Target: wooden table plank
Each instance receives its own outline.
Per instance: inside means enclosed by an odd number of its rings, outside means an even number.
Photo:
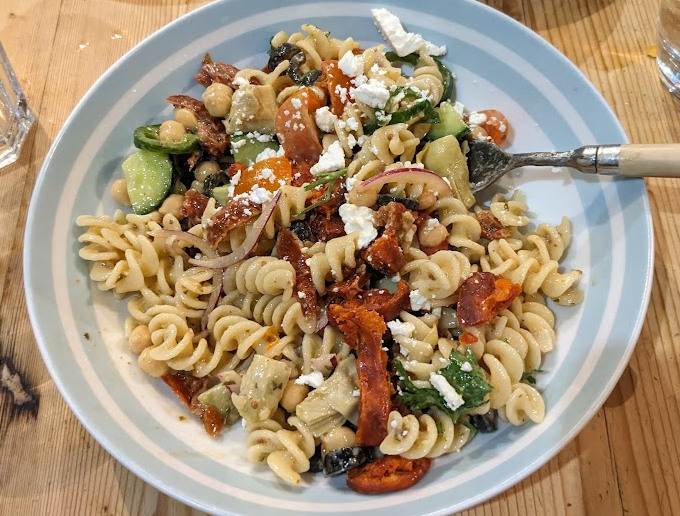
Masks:
[[[0,15],[0,35],[38,119],[19,163],[0,171],[0,369],[4,364],[17,371],[28,390],[40,399],[37,413],[15,407],[7,391],[0,393],[0,515],[141,515],[198,516],[202,514],[156,491],[120,465],[90,437],[63,402],[40,359],[26,314],[21,266],[22,243],[28,202],[41,164],[60,127],[81,96],[113,62],[142,38],[179,16],[203,4],[206,0],[102,0],[94,3],[77,0],[4,0]],[[464,513],[470,515],[680,514],[680,460],[680,438],[674,430],[680,423],[680,326],[680,255],[677,244],[680,233],[680,184],[672,179],[649,179],[648,184],[655,230],[656,258],[650,307],[633,359],[605,405],[572,443],[545,466],[505,493]],[[680,106],[660,86],[650,48],[655,44],[656,0],[490,0],[486,3],[507,13],[553,43],[594,82],[621,121],[632,142],[680,142]]]

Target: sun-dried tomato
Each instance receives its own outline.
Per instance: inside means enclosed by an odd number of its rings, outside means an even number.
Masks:
[[[313,234],[319,241],[326,242],[335,238],[340,237],[345,235],[344,223],[339,215],[333,215],[328,218],[322,214],[318,213],[312,213],[308,218],[308,222]]]
[[[212,405],[204,406],[198,400],[198,396],[209,388],[209,380],[207,377],[199,378],[186,374],[176,373],[169,373],[161,377],[179,399],[185,405],[197,416],[202,420],[206,432],[213,437],[219,435],[223,427],[223,418],[217,409]]]
[[[376,270],[387,276],[393,276],[398,273],[401,268],[406,263],[406,259],[393,230],[389,229],[384,231],[382,235],[376,239],[365,249],[361,253],[362,258],[372,267]]]
[[[511,229],[502,225],[500,221],[488,210],[479,211],[476,216],[481,228],[481,236],[486,239],[491,240],[504,239],[509,238],[512,234]]]
[[[187,95],[172,95],[165,100],[177,107],[183,107],[188,109],[193,112],[197,119],[196,135],[202,147],[209,153],[215,156],[221,156],[225,151],[230,141],[223,123],[218,119],[211,116],[202,102]]]
[[[395,319],[401,311],[408,309],[410,302],[409,297],[410,291],[408,285],[405,280],[400,280],[397,286],[396,292],[392,293],[385,289],[374,289],[361,291],[355,298],[351,299],[344,304],[347,308],[351,308],[358,312],[366,310],[374,311],[381,315],[385,321],[391,321]]]
[[[329,322],[343,333],[344,341],[357,350],[357,369],[360,393],[356,436],[358,446],[378,446],[387,435],[387,422],[391,407],[391,388],[390,377],[387,371],[387,354],[382,348],[382,336],[386,330],[386,323],[378,313],[368,310],[357,311],[344,305],[330,304],[327,310]]]
[[[302,244],[297,236],[287,228],[281,228],[278,235],[277,246],[280,257],[292,264],[295,271],[295,285],[301,307],[303,312],[306,317],[316,317],[317,307],[317,292],[312,278],[310,266],[305,262],[307,258],[302,249]]]
[[[370,274],[363,263],[346,278],[343,281],[332,284],[327,289],[327,299],[330,301],[341,298],[346,301],[355,297],[367,287],[370,281]]]
[[[446,239],[439,244],[435,246],[425,246],[421,245],[420,249],[427,255],[430,256],[442,250],[449,250],[449,244]]]
[[[230,86],[232,86],[232,82],[239,69],[232,65],[219,62],[213,62],[209,54],[206,54],[203,60],[200,71],[193,78],[200,84],[205,87],[207,87],[216,82]]]
[[[474,343],[478,341],[478,339],[474,334],[467,332],[465,332],[460,336],[459,341],[463,344],[469,345]]]
[[[195,190],[191,189],[185,193],[183,204],[181,210],[182,215],[188,219],[191,226],[201,223],[201,219],[210,198]]]
[[[230,231],[239,226],[244,224],[252,218],[261,212],[261,206],[254,203],[247,197],[231,198],[227,204],[212,215],[207,224],[206,235],[208,241],[214,249],[222,240],[226,238]]]
[[[500,311],[509,306],[514,298],[520,294],[522,287],[505,278],[499,277],[489,272],[474,272],[461,286],[457,309],[459,323],[461,327],[470,327],[485,323],[492,319]]]
[[[217,408],[211,405],[205,407],[201,416],[205,431],[210,435],[214,437],[220,434],[224,424],[223,418]]]
[[[377,460],[349,470],[347,474],[347,484],[352,490],[364,494],[383,494],[407,489],[420,481],[430,468],[432,460],[428,458],[408,459],[398,456],[387,455]]]
[[[205,377],[201,378],[197,378],[193,376],[179,373],[167,373],[160,378],[170,387],[173,392],[180,400],[186,406],[196,413],[198,405],[196,397],[207,389],[210,381]]]

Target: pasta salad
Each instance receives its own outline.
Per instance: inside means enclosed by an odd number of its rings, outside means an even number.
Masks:
[[[162,379],[213,436],[224,435],[240,420],[248,433],[247,454],[252,463],[265,464],[286,483],[301,484],[303,473],[346,474],[349,488],[367,494],[397,491],[414,485],[426,474],[434,458],[459,451],[476,433],[496,431],[499,418],[512,425],[543,421],[546,404],[535,386],[544,354],[554,349],[556,320],[545,299],[564,304],[579,303],[578,270],[563,271],[558,267],[572,236],[569,220],[531,227],[523,194],[495,195],[486,206],[477,205],[469,183],[466,156],[469,139],[488,139],[501,146],[510,132],[510,123],[496,109],[469,111],[453,98],[454,75],[440,59],[447,51],[404,29],[400,21],[386,9],[373,9],[374,21],[392,50],[382,45],[364,49],[350,37],[338,40],[314,25],[302,25],[300,33],[272,35],[268,62],[260,69],[241,69],[205,56],[194,79],[204,87],[200,100],[180,93],[166,99],[174,108],[174,119],[134,130],[135,152],[122,163],[124,177],[113,182],[111,196],[125,207],[111,216],[79,215],[81,258],[91,262],[90,279],[128,305],[125,335],[142,371]]]

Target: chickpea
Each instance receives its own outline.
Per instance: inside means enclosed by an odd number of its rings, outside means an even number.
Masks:
[[[168,373],[169,367],[165,362],[153,359],[150,355],[150,351],[154,348],[150,345],[141,352],[138,358],[138,365],[143,372],[155,377],[160,377]]]
[[[304,400],[309,392],[309,387],[305,385],[295,384],[295,380],[290,379],[284,389],[280,403],[280,406],[290,413],[294,413],[298,404]]]
[[[171,120],[167,120],[161,124],[158,137],[161,142],[177,142],[181,140],[187,132],[185,126],[177,121]]]
[[[200,193],[203,193],[203,185],[204,185],[203,181],[195,180],[192,183],[190,188]]]
[[[441,224],[435,219],[430,219],[430,221],[435,221],[437,224],[423,224],[418,231],[418,238],[421,246],[428,247],[433,247],[442,243],[449,235],[446,227]]]
[[[215,82],[206,88],[202,96],[202,99],[207,110],[211,116],[219,118],[226,118],[231,107],[233,91],[229,86]]]
[[[437,198],[433,192],[429,190],[424,190],[417,199],[418,203],[418,208],[421,210],[425,210],[433,206],[436,202]]]
[[[190,110],[186,108],[176,108],[174,112],[175,120],[183,125],[188,130],[192,130],[196,129],[198,122],[196,115]]]
[[[128,338],[129,348],[134,354],[139,354],[146,348],[152,345],[151,335],[148,326],[144,325],[140,325],[133,329]]]
[[[187,189],[185,185],[180,181],[176,181],[172,188],[171,193],[174,194],[184,195],[186,193]]]
[[[181,220],[184,217],[182,213],[182,208],[184,200],[184,196],[180,194],[171,194],[165,199],[159,209],[159,213],[163,216],[170,214],[174,216],[177,220]]]
[[[207,177],[221,171],[218,163],[214,161],[201,161],[196,167],[194,173],[195,179],[203,183]]]
[[[114,200],[120,204],[128,207],[132,205],[128,193],[126,180],[123,178],[115,180],[111,187],[111,195]]]
[[[348,427],[340,426],[342,427],[334,427],[321,437],[321,454],[324,456],[331,451],[342,448],[355,446],[356,442],[356,437],[354,432]]]

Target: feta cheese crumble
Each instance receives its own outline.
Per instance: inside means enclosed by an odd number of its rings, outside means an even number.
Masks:
[[[362,54],[356,55],[351,51],[347,51],[340,59],[338,62],[338,67],[347,77],[356,77],[363,74],[364,70],[364,57]]]
[[[473,368],[472,369],[472,365],[468,362],[464,362],[461,366],[461,370],[465,372],[471,372]]]
[[[376,26],[384,38],[393,48],[399,57],[403,57],[414,52],[423,51],[429,55],[440,56],[446,53],[446,46],[439,47],[425,40],[421,35],[405,31],[398,17],[387,10],[382,8],[380,9],[372,9],[371,12]]]
[[[425,297],[426,296],[421,295],[418,289],[412,290],[409,294],[411,309],[415,311],[424,310],[428,310],[432,309],[430,300]]]
[[[354,89],[353,94],[354,99],[362,102],[372,107],[381,109],[384,108],[390,96],[390,92],[384,83],[376,79],[371,78],[366,82]]]
[[[398,319],[392,320],[394,321],[387,322],[387,326],[390,330],[393,336],[404,336],[410,338],[412,337],[415,330],[415,325],[409,322],[404,322]]]
[[[315,111],[315,121],[319,129],[326,133],[333,133],[335,130],[334,125],[337,120],[337,116],[331,112],[328,106],[323,106]]]
[[[291,101],[292,106],[296,109],[300,109],[302,105],[302,101],[297,98],[292,98]]]
[[[468,119],[469,125],[480,125],[486,122],[487,121],[487,117],[484,113],[480,113],[472,111],[469,115]]]
[[[429,379],[431,385],[441,394],[449,408],[454,411],[463,405],[465,402],[461,395],[448,382],[442,375],[432,372]]]
[[[339,207],[338,212],[344,224],[345,234],[357,233],[357,247],[361,249],[365,247],[376,238],[378,233],[375,227],[375,219],[373,210],[367,207],[354,205],[355,204],[345,203]]]
[[[256,156],[255,161],[256,163],[270,158],[277,157],[284,157],[284,151],[283,147],[278,147],[280,149],[276,150],[269,148],[265,148]]]
[[[330,172],[340,170],[345,167],[345,153],[339,141],[334,141],[324,153],[320,156],[319,160],[310,170],[312,174],[318,174],[326,172]]]
[[[305,375],[301,375],[295,379],[295,384],[302,385],[307,385],[313,388],[317,388],[323,383],[324,379],[323,374],[319,371],[313,371],[312,373]]]

